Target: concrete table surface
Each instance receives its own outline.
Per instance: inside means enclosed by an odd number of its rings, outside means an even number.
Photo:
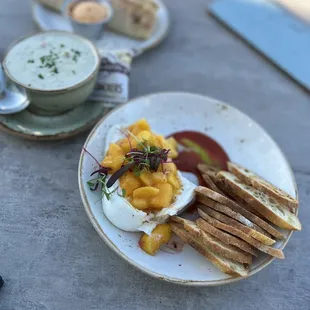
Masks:
[[[0,275],[5,279],[5,285],[0,292],[0,310],[71,309],[229,309],[310,309],[310,224],[310,159],[310,96],[302,90],[205,13],[208,1],[202,0],[166,0],[172,19],[171,33],[162,45],[135,60],[132,71],[130,97],[161,91],[185,91],[203,94],[226,101],[249,115],[267,129],[283,150],[292,166],[297,180],[300,196],[300,217],[304,230],[294,234],[285,250],[286,260],[277,260],[260,272],[248,279],[228,286],[201,288],[179,286],[153,279],[132,267],[108,248],[95,231],[89,221],[81,203],[77,182],[77,166],[81,147],[88,133],[67,141],[38,143],[24,140],[0,133]],[[31,20],[30,0],[0,0],[0,44],[1,54],[12,41],[36,29]]]

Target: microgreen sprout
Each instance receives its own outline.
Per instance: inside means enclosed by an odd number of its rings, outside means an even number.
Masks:
[[[107,188],[109,188],[124,174],[129,170],[133,172],[135,176],[139,176],[143,170],[154,172],[156,172],[161,164],[167,162],[168,158],[168,154],[170,150],[163,149],[159,147],[155,146],[149,146],[146,141],[138,143],[136,148],[132,148],[125,156],[124,162],[121,168],[116,171],[110,178],[107,183]]]
[[[97,174],[97,177],[87,182],[91,190],[95,191],[100,188],[104,196],[109,200],[111,196],[120,187],[118,187],[112,191],[109,190],[121,176],[130,170],[136,176],[140,176],[143,171],[156,172],[159,168],[161,166],[164,173],[163,164],[173,162],[168,160],[168,155],[170,150],[148,145],[147,141],[139,141],[138,138],[129,131],[120,129],[121,131],[126,137],[130,146],[130,151],[125,156],[122,166],[108,178],[109,168],[102,166],[85,148],[84,151],[86,152],[95,160],[99,168],[93,172],[91,176]],[[137,145],[134,149],[130,141],[130,137],[136,140]],[[126,196],[126,191],[122,188],[122,193],[117,195],[124,197]]]
[[[87,183],[91,191],[97,191],[99,188],[102,193],[102,195],[106,197],[108,201],[109,199],[110,201],[111,196],[119,189],[117,188],[111,191],[106,187],[107,181],[108,173],[110,169],[101,165],[95,158],[95,157],[84,148],[83,147],[83,151],[90,155],[94,160],[98,166],[98,169],[93,172],[92,172],[90,176],[94,176],[96,173],[97,175],[98,176],[88,181]]]

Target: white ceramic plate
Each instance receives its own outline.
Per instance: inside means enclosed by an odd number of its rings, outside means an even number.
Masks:
[[[152,36],[147,41],[140,41],[106,30],[103,37],[95,43],[99,49],[133,49],[142,52],[159,44],[166,36],[168,34],[170,21],[167,8],[161,0],[156,0],[159,6],[159,9],[157,15],[157,19]],[[46,8],[38,2],[33,1],[33,9],[32,11],[34,20],[41,30],[47,31],[48,30],[63,30],[72,32],[73,30],[69,21],[65,17]]]
[[[100,161],[104,156],[105,136],[109,127],[115,124],[130,124],[141,118],[145,117],[150,123],[153,129],[160,134],[168,135],[174,132],[186,130],[193,130],[205,133],[218,142],[228,154],[231,160],[246,166],[264,177],[296,198],[297,192],[293,174],[287,161],[278,146],[262,128],[247,116],[233,107],[210,98],[186,93],[159,93],[135,99],[111,112],[102,119],[91,132],[84,146],[87,150]],[[159,251],[154,257],[148,255],[138,247],[139,233],[130,233],[122,231],[111,224],[103,214],[99,194],[90,191],[86,184],[92,171],[97,167],[90,156],[82,151],[79,167],[79,183],[81,195],[86,212],[96,230],[106,243],[117,253],[131,264],[148,274],[160,279],[181,284],[206,286],[224,284],[239,280],[241,277],[233,278],[221,272],[198,253],[188,246],[179,254],[174,255]],[[274,258],[261,253],[254,261],[249,275],[253,275],[271,262]],[[292,233],[284,232],[286,239],[276,243],[275,247],[283,249]]]

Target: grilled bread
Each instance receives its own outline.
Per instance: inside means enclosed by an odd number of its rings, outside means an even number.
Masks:
[[[257,256],[257,251],[250,245],[246,242],[227,233],[213,226],[201,218],[200,218],[196,220],[197,225],[203,230],[207,232],[220,240],[225,243],[233,245],[239,248],[244,251],[249,253],[255,256]]]
[[[261,191],[243,183],[236,176],[229,172],[222,171],[217,174],[217,178],[223,182],[237,195],[243,199],[253,207],[261,214],[271,222],[277,226],[284,229],[295,230],[301,230],[301,225],[296,215],[292,213],[284,206],[280,204],[274,199],[270,197]]]
[[[237,203],[230,199],[224,196],[217,193],[215,193],[208,189],[201,187],[197,187],[196,192],[200,195],[204,197],[206,197],[224,205],[228,207],[234,211],[239,213],[252,222],[277,239],[282,239],[284,238],[282,234],[273,227],[256,215],[246,209],[242,207]],[[217,210],[218,211],[222,212],[223,211]],[[230,214],[225,213],[225,214],[230,215]]]
[[[298,208],[298,201],[282,190],[274,186],[274,185],[257,175],[245,168],[241,167],[241,166],[231,162],[228,162],[228,169],[243,182],[247,185],[251,186],[256,189],[261,191],[267,195],[275,199],[279,203],[284,205],[290,208]]]
[[[243,263],[252,264],[252,256],[236,247],[225,243],[199,228],[196,223],[182,218],[174,216],[171,220],[182,224],[185,229],[198,240],[204,244],[208,247],[213,251],[218,254],[229,259]]]
[[[112,19],[109,23],[109,28],[112,30],[134,38],[140,40],[144,40],[148,39],[151,35],[155,24],[157,15],[158,7],[157,3],[153,0],[109,0],[113,8],[113,15]]]
[[[243,231],[251,236],[255,239],[267,245],[271,245],[275,243],[275,240],[271,238],[271,235],[255,224],[253,223],[242,215],[234,211],[230,208],[212,200],[208,198],[198,196],[197,199],[198,201],[211,208],[228,216],[232,219],[231,224],[232,225]]]
[[[221,182],[221,181],[217,179],[214,181],[217,186],[225,193],[226,197],[230,198],[232,200],[240,206],[245,209],[249,211],[255,215],[259,217],[262,217],[262,215],[258,212],[250,205],[237,195],[230,191],[230,189],[226,186],[225,182]]]
[[[202,174],[202,177],[208,187],[209,188],[214,191],[222,195],[225,195],[220,188],[216,185],[208,174]]]
[[[229,275],[246,277],[248,274],[248,269],[242,264],[231,260],[221,256],[212,250],[196,238],[189,233],[189,232],[185,230],[181,224],[171,222],[172,231],[181,238],[184,242],[188,244],[192,247],[212,263],[223,272]]]
[[[215,227],[222,230],[227,232],[242,239],[247,242],[251,245],[263,252],[277,258],[282,259],[285,257],[283,253],[280,249],[276,249],[269,246],[265,245],[260,242],[249,236],[245,233],[238,229],[234,227],[229,225],[226,219],[230,219],[228,217],[212,209],[205,206],[199,206],[198,209],[199,215],[210,224]]]

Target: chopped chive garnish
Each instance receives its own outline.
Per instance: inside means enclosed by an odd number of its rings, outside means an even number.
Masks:
[[[34,60],[32,59],[30,59],[26,62],[30,63],[34,63]]]
[[[40,74],[37,76],[41,79],[44,79],[44,76],[41,74]]]

